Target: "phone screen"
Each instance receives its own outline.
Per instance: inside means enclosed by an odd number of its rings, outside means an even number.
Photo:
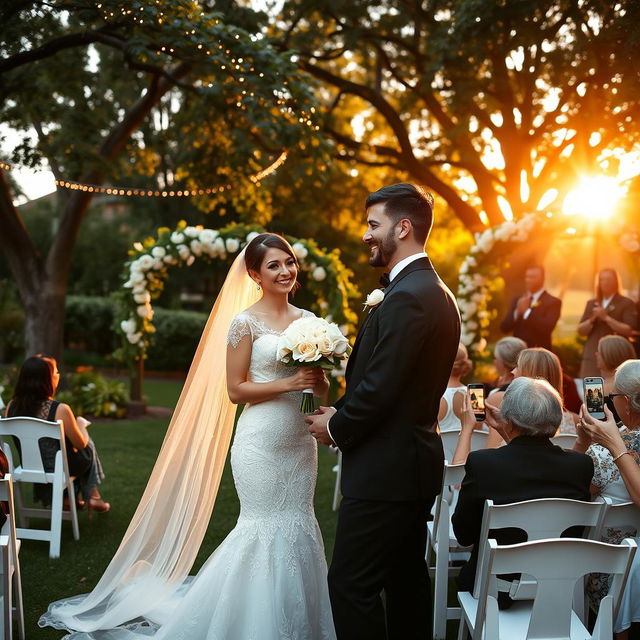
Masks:
[[[473,413],[479,418],[484,419],[485,415],[485,409],[484,388],[482,385],[474,386],[470,385],[468,389],[469,397]]]
[[[587,378],[584,383],[585,403],[589,414],[604,416],[604,396],[603,385],[600,379],[593,379]]]

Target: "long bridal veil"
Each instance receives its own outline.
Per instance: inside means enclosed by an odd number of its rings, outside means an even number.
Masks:
[[[198,552],[210,519],[228,451],[234,422],[235,407],[227,397],[225,366],[227,332],[234,316],[257,300],[259,294],[245,270],[244,249],[234,261],[208,319],[158,457],[141,500],[119,547],[93,592],[53,603],[39,621],[39,625],[86,633],[85,638],[111,637],[98,632],[125,625],[129,628],[137,628],[156,621],[159,613],[188,575]]]

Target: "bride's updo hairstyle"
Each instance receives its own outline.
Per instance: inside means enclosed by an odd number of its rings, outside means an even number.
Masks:
[[[268,249],[273,248],[281,250],[290,256],[295,262],[297,268],[300,269],[298,260],[293,249],[286,239],[281,236],[274,233],[261,233],[252,239],[246,247],[245,252],[245,266],[250,276],[252,272],[259,273],[261,267]],[[291,292],[292,294],[301,286],[297,279]]]

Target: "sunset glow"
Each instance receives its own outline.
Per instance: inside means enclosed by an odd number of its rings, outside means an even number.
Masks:
[[[577,187],[570,191],[564,199],[562,209],[564,214],[570,216],[579,215],[591,219],[607,219],[614,213],[620,198],[624,196],[625,190],[616,179],[605,176],[590,176],[582,179]]]

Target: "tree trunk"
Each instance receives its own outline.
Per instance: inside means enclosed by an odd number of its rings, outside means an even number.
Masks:
[[[62,362],[65,310],[66,282],[52,282],[46,279],[40,290],[24,292],[21,295],[25,311],[25,349],[27,357],[39,353],[54,357],[58,362]]]

